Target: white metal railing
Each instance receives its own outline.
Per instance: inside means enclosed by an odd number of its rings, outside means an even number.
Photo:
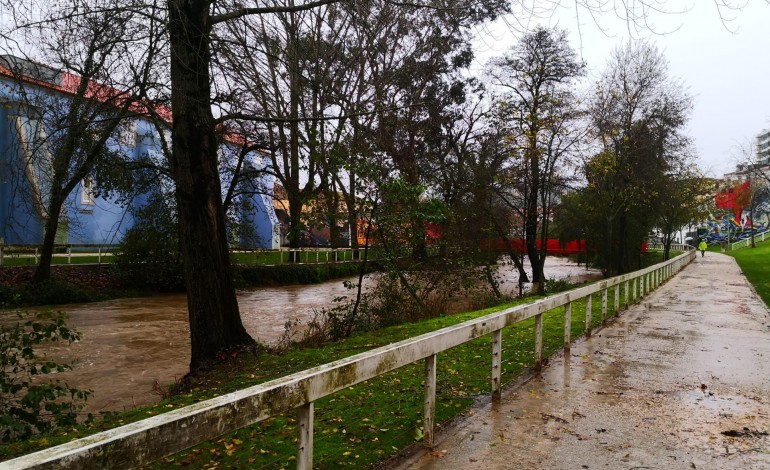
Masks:
[[[260,253],[279,252],[278,264],[288,263],[293,255],[303,263],[325,263],[354,261],[353,248],[334,248],[322,247],[300,248],[282,248],[275,250],[253,251],[258,260]],[[64,253],[54,253],[53,258],[67,258],[67,264],[72,264],[73,257],[97,257],[97,264],[101,264],[104,258],[113,256],[114,245],[83,245],[70,244],[66,245],[55,245],[59,250],[64,249]],[[24,258],[33,259],[36,265],[39,261],[40,245],[0,245],[0,267],[8,264],[7,260],[11,258],[15,259]],[[234,250],[234,254],[252,253],[252,251]],[[359,248],[360,252],[363,253],[363,248]]]
[[[685,244],[680,244],[671,244],[670,249],[676,251],[687,251],[694,248],[692,246]],[[664,245],[661,243],[648,243],[648,250],[664,250]]]
[[[315,263],[319,263],[324,262],[328,263],[333,262],[340,262],[355,261],[353,255],[354,250],[350,248],[309,247],[305,248],[289,248],[281,247],[279,250],[279,264],[288,263],[293,254],[299,262],[302,262],[304,252],[305,263],[313,263],[313,255],[315,258]],[[363,247],[358,249],[363,257]]]
[[[746,238],[731,244],[730,245],[730,249],[733,250],[742,248],[746,248],[750,245],[751,241],[751,237]],[[754,235],[755,242],[764,242],[766,239],[766,235],[769,231],[765,231]]]
[[[569,349],[571,341],[571,320],[573,301],[586,299],[585,334],[590,337],[592,325],[592,294],[602,292],[601,313],[602,323],[607,319],[608,291],[613,288],[615,310],[620,310],[620,285],[625,287],[624,307],[628,307],[630,294],[634,302],[675,274],[695,258],[696,252],[691,249],[677,257],[642,270],[604,280],[597,283],[545,298],[529,304],[514,307],[277,379],[44,450],[0,463],[0,469],[61,468],[83,469],[88,468],[131,468],[148,464],[156,460],[270,417],[298,410],[299,428],[297,469],[312,469],[314,402],[335,392],[417,361],[425,361],[424,444],[432,447],[434,443],[434,425],[437,354],[485,335],[491,335],[491,377],[492,397],[500,397],[502,364],[502,327],[535,317],[535,368],[542,365],[543,313],[565,305],[564,347]]]
[[[55,245],[55,249],[64,249],[64,253],[54,253],[53,258],[67,258],[67,264],[72,264],[73,252],[76,257],[97,257],[97,264],[101,264],[103,258],[113,256],[112,250],[115,246],[107,245],[71,244],[65,245]],[[40,251],[41,245],[16,244],[14,245],[0,245],[0,267],[8,263],[5,261],[10,258],[16,259],[25,258],[34,259],[34,264],[39,263]]]

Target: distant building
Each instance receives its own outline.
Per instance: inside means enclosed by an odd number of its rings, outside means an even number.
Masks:
[[[765,165],[770,165],[770,128],[759,133],[756,138],[756,149],[757,163]]]
[[[38,244],[42,243],[52,180],[52,156],[57,144],[56,130],[45,117],[45,106],[62,106],[68,110],[81,78],[75,75],[11,56],[0,56],[0,244]],[[134,225],[133,212],[148,201],[145,193],[130,198],[117,195],[106,197],[98,194],[99,181],[87,174],[71,192],[62,210],[56,244],[110,245],[119,243],[127,230]],[[243,248],[278,248],[280,244],[279,222],[273,209],[272,196],[273,179],[258,171],[266,165],[264,156],[255,151],[246,156],[243,168],[257,171],[248,184],[255,188],[243,187],[239,193],[237,220],[238,231],[232,239]],[[163,162],[161,136],[170,143],[170,129],[160,129],[147,118],[133,117],[123,121],[107,143],[108,149],[130,160],[144,157],[159,162]],[[222,144],[220,158],[235,158],[241,147],[236,136],[227,136]],[[164,109],[164,115],[171,119],[170,110]],[[93,99],[100,99],[96,92]]]

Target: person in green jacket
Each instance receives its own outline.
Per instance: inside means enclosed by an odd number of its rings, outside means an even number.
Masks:
[[[701,252],[702,257],[703,257],[707,248],[707,244],[705,240],[703,239],[701,239],[700,244],[699,242],[698,248]]]

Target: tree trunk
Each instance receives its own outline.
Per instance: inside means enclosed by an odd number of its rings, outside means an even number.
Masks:
[[[169,0],[169,26],[173,121],[171,171],[175,181],[180,247],[184,262],[191,340],[191,372],[195,372],[222,351],[254,343],[241,323],[230,266],[217,156],[218,145],[210,105],[210,62],[209,37],[211,26],[209,9],[210,3],[204,0]]]
[[[301,214],[303,205],[299,196],[290,193],[288,197],[289,203],[289,231],[288,236],[290,249],[295,250],[289,252],[289,263],[296,263],[300,262],[300,255],[299,250],[301,242],[302,228]],[[286,193],[289,193],[288,188]]]
[[[544,281],[544,274],[540,258],[540,254],[537,248],[537,231],[538,227],[537,218],[537,204],[535,202],[534,209],[530,203],[528,208],[525,221],[525,239],[527,254],[532,271],[532,275],[533,289],[539,294],[543,294],[545,286]]]
[[[509,257],[516,267],[518,274],[519,284],[526,282],[529,282],[529,278],[524,268],[523,259],[513,248],[512,241],[507,236],[505,231],[495,219],[492,219],[493,226],[495,231],[502,240],[506,248]]]
[[[58,194],[51,194],[51,200],[47,209],[49,213],[44,225],[44,237],[41,249],[39,261],[32,278],[32,284],[38,284],[50,279],[52,258],[59,222],[59,216],[63,203]]]

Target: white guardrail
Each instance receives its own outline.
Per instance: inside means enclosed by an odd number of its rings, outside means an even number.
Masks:
[[[748,237],[737,242],[730,244],[730,249],[732,250],[749,247],[751,242],[751,237]],[[767,230],[758,234],[754,235],[755,242],[764,242],[766,239]]]
[[[103,258],[113,256],[112,250],[113,246],[107,245],[84,245],[70,244],[68,245],[56,245],[56,248],[65,248],[65,253],[53,253],[53,258],[67,258],[67,264],[72,264],[72,257],[97,257],[97,264],[101,264]],[[39,263],[40,251],[41,245],[0,245],[0,267],[4,265],[6,259],[21,258],[29,258],[34,260],[34,264]]]
[[[297,469],[312,469],[314,402],[338,391],[418,361],[425,361],[424,445],[432,447],[434,443],[436,376],[437,354],[485,335],[491,335],[491,388],[493,398],[499,399],[501,388],[502,354],[502,328],[535,317],[535,365],[537,369],[542,365],[543,327],[543,314],[555,308],[565,306],[564,348],[570,348],[572,302],[586,298],[586,335],[591,336],[592,294],[602,292],[601,316],[603,324],[607,316],[608,291],[613,287],[615,311],[620,307],[620,285],[624,285],[625,296],[624,307],[628,308],[630,292],[634,302],[671,277],[695,258],[696,252],[684,244],[674,249],[690,250],[675,258],[639,271],[615,277],[524,305],[514,307],[372,350],[133,423],[0,463],[0,469],[123,469],[141,466],[265,419],[297,410],[299,422]]]
[[[278,252],[278,264],[288,263],[293,255],[300,262],[291,264],[333,263],[354,261],[353,249],[348,247],[334,248],[325,247],[291,248],[282,247],[276,250],[235,250],[230,252],[234,254],[254,254],[257,260],[262,253]],[[56,248],[64,248],[64,253],[54,253],[53,257],[57,259],[67,258],[67,264],[72,264],[74,257],[95,257],[98,265],[113,255],[114,245],[56,245]],[[7,259],[17,259],[26,258],[37,264],[39,260],[40,245],[0,245],[0,267],[8,264]],[[363,254],[363,247],[359,251]]]

